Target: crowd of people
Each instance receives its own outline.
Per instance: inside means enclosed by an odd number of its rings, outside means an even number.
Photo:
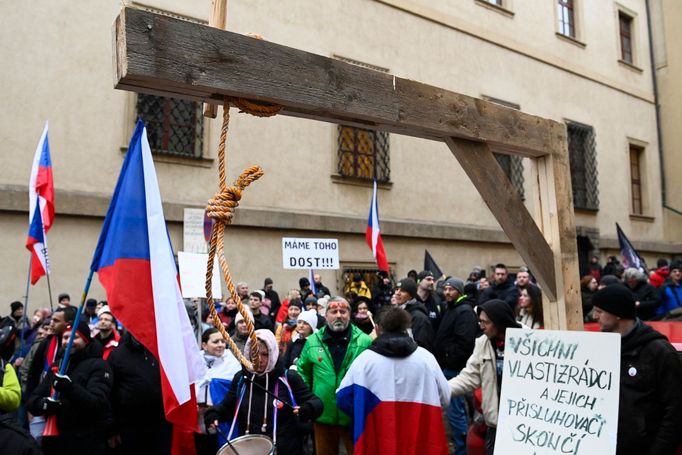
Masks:
[[[348,455],[361,446],[364,453],[402,453],[467,454],[467,431],[474,420],[482,428],[486,454],[493,454],[504,359],[504,339],[506,328],[543,329],[542,293],[529,270],[523,267],[512,276],[504,264],[496,264],[489,279],[482,268],[476,266],[466,279],[414,271],[397,281],[380,271],[370,289],[363,274],[350,274],[342,296],[333,297],[316,273],[312,283],[305,277],[281,299],[271,278],[265,278],[262,289],[250,290],[248,284],[240,281],[235,288],[255,329],[256,344],[250,336],[247,322],[232,297],[215,302],[219,321],[199,302],[187,301],[188,314],[193,322],[207,374],[195,385],[199,420],[195,437],[197,453],[215,455],[220,447],[246,437],[270,441],[279,454],[338,454],[342,445]],[[40,308],[25,316],[22,302],[11,302],[9,315],[0,321],[0,446],[14,453],[77,454],[170,454],[172,427],[165,421],[159,361],[118,323],[106,303],[88,299],[79,321],[68,294],[60,294],[55,311]],[[619,332],[623,337],[622,360],[628,364],[630,376],[622,372],[618,453],[673,453],[679,441],[675,428],[682,423],[682,395],[671,385],[682,379],[682,365],[670,344],[641,320],[682,318],[682,270],[679,262],[661,263],[648,277],[637,269],[622,269],[614,257],[602,268],[595,257],[581,282],[585,320],[598,323],[602,331]],[[419,400],[429,410],[415,423],[405,416],[415,409],[380,404],[398,400],[416,389],[422,391]],[[215,326],[222,324],[249,365],[242,365]],[[73,328],[71,357],[65,372],[58,369]],[[472,406],[471,392],[480,389],[480,410]],[[632,370],[654,372],[633,382]]]

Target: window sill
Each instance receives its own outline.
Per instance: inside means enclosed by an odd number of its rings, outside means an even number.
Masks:
[[[574,207],[574,212],[577,213],[588,215],[597,215],[599,210],[600,209],[598,209],[578,208]]]
[[[193,167],[212,168],[214,163],[214,159],[204,157],[196,159],[192,158],[188,158],[177,156],[157,154],[152,153],[153,161],[159,163],[165,163],[189,166]],[[121,153],[125,154],[129,147],[121,147]]]
[[[343,176],[339,174],[331,174],[332,183],[364,187],[373,187],[373,180],[364,179],[355,177],[351,177]],[[388,190],[392,188],[394,182],[377,182],[377,188]]]
[[[643,69],[637,66],[632,63],[630,63],[619,58],[618,62],[620,65],[628,69],[637,73],[641,74],[643,73]]]
[[[561,33],[557,32],[555,32],[555,34],[558,38],[567,42],[574,45],[584,49],[586,47],[586,43],[583,42],[573,37],[565,35]]]
[[[512,18],[514,17],[515,13],[506,7],[490,3],[484,0],[475,0],[476,4],[480,6],[484,7],[499,13],[507,17]]]
[[[655,217],[649,215],[639,214],[632,214],[632,213],[628,215],[630,219],[635,221],[639,221],[651,223],[655,222]]]

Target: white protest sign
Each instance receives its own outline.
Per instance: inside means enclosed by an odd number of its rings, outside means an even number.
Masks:
[[[283,268],[288,269],[339,269],[339,250],[338,239],[300,238],[288,238],[286,237],[282,239],[283,259]]]
[[[206,272],[208,258],[208,254],[201,254],[185,252],[178,252],[178,256],[180,279],[182,290],[182,296],[185,298],[206,298],[205,286]],[[212,282],[212,292],[214,300],[222,298],[220,276],[218,262],[216,259],[214,262]]]
[[[204,209],[186,208],[185,207],[183,215],[183,251],[191,253],[208,253],[207,244],[204,235]]]
[[[620,334],[593,332],[507,329],[504,354],[503,380],[495,447],[495,453],[522,455],[569,454],[585,454],[614,455],[616,450],[620,370]]]

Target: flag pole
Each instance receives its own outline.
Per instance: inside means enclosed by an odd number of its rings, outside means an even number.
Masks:
[[[41,226],[43,230],[43,240],[44,252],[46,263],[46,276],[48,288],[48,293],[49,301],[51,312],[54,312],[52,295],[51,291],[50,274],[49,256],[47,242],[47,238],[45,230],[44,225],[41,217]]]
[[[94,272],[91,268],[87,277],[80,303],[74,320],[72,323],[72,327],[68,342],[63,355],[59,368],[59,374],[64,375],[68,366],[70,354],[75,336],[89,290]],[[58,435],[58,430],[56,424],[56,415],[51,415],[47,417],[43,436],[54,436]],[[57,399],[57,392],[53,388],[52,399]]]

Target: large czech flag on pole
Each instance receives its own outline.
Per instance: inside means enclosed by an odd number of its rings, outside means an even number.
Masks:
[[[451,390],[433,355],[420,347],[407,357],[387,357],[368,349],[355,359],[341,382],[336,396],[338,408],[351,416],[353,423],[354,455],[448,455],[448,448],[441,408],[450,404]]]
[[[373,188],[373,192],[368,219],[368,223],[366,231],[366,241],[377,263],[378,269],[382,271],[389,272],[389,267],[381,236],[380,231],[377,197],[377,183],[375,178]]]
[[[29,188],[29,228],[26,246],[31,253],[31,284],[35,284],[39,278],[49,273],[49,264],[47,248],[46,234],[53,224],[55,212],[54,203],[54,187],[48,137],[48,126],[47,121],[36,150],[30,177]]]
[[[162,202],[145,127],[141,119],[137,124],[105,219],[91,267],[106,290],[108,302],[113,314],[158,360],[161,367],[162,388],[166,418],[174,426],[173,453],[194,453],[191,431],[197,429],[198,417],[193,383],[203,376],[205,369],[182,298],[178,280],[178,274],[162,208]]]

